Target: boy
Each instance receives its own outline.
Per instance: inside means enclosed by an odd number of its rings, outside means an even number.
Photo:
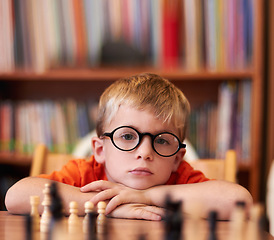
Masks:
[[[189,214],[198,203],[202,206],[200,211],[201,217],[206,217],[209,211],[213,209],[217,210],[220,219],[228,219],[236,201],[245,201],[248,207],[252,204],[252,198],[248,191],[239,185],[223,181],[209,180],[200,172],[193,169],[183,158],[186,151],[185,146],[182,142],[185,138],[186,124],[190,109],[189,103],[181,91],[168,81],[154,74],[146,73],[118,80],[105,90],[100,99],[97,125],[96,129],[98,137],[94,137],[91,142],[94,154],[90,161],[80,160],[74,160],[68,163],[61,171],[46,175],[41,175],[35,178],[29,177],[18,182],[8,190],[6,197],[6,207],[12,213],[22,214],[30,211],[29,196],[38,195],[43,199],[42,190],[48,179],[58,181],[59,191],[64,200],[65,210],[68,214],[68,203],[73,200],[78,202],[80,207],[80,214],[84,213],[83,207],[85,202],[89,200],[96,204],[102,200],[108,201],[106,213],[113,217],[146,219],[151,220],[160,220],[163,213],[163,207],[168,193],[173,200],[183,200],[183,210]]]

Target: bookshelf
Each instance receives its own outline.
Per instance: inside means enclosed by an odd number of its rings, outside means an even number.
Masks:
[[[273,124],[274,120],[274,68],[273,70],[274,62],[274,47],[273,43],[274,39],[274,16],[271,14],[274,10],[274,2],[270,1],[268,4],[268,16],[269,20],[268,29],[268,50],[269,48],[268,55],[268,64],[267,68],[268,70],[267,77],[268,75],[267,84],[267,97],[268,95],[267,102],[267,127],[266,152],[266,157],[267,159],[265,168],[266,178],[267,178],[269,174],[269,170],[274,160],[274,128]]]
[[[87,66],[80,61],[77,66],[60,66],[60,62],[54,68],[46,63],[46,68],[34,64],[33,68],[29,69],[15,68],[8,71],[0,71],[0,100],[9,99],[13,101],[30,100],[37,100],[67,98],[85,100],[91,97],[97,99],[103,91],[110,83],[119,78],[142,72],[152,72],[167,78],[184,91],[190,101],[192,106],[197,106],[202,103],[208,101],[218,103],[219,88],[222,82],[230,80],[240,83],[248,78],[252,85],[251,92],[251,125],[250,130],[251,138],[250,149],[252,149],[248,164],[238,163],[240,182],[250,190],[255,200],[259,198],[260,167],[261,145],[262,113],[262,29],[263,24],[262,20],[263,6],[260,0],[254,0],[253,10],[252,53],[253,51],[251,63],[246,65],[232,66],[218,66],[212,69],[212,63],[201,63],[200,59],[203,53],[199,51],[195,53],[199,63],[195,62],[195,59],[183,58],[188,59],[180,63],[181,59],[177,55],[173,55],[174,49],[166,49],[165,57],[170,60],[158,63],[157,56],[160,59],[161,50],[153,52],[150,63],[140,66],[104,66],[97,63],[92,66]],[[31,157],[14,153],[9,153],[0,152],[0,164],[9,162],[16,165],[23,163],[30,164]],[[197,6],[203,1],[195,1],[195,6],[190,3],[191,1],[179,1],[174,1],[182,7],[181,15],[176,17],[180,18],[187,15],[185,8],[189,7],[197,10]],[[157,25],[155,12],[159,10],[158,1],[150,1],[153,17],[152,22]],[[167,5],[170,12],[165,12],[167,14],[175,10],[173,4]],[[191,45],[191,39],[184,38],[186,46]],[[126,1],[129,5],[125,5],[129,8],[133,1]],[[191,53],[185,51],[184,56],[189,56]],[[195,12],[198,20],[201,16]],[[250,0],[242,0],[243,4]],[[72,6],[73,10],[80,6]],[[19,9],[22,5],[15,6]],[[119,31],[119,26],[114,29]],[[165,5],[169,1],[163,1]],[[34,30],[33,34],[34,38],[36,33]],[[169,32],[171,36],[175,32]],[[35,60],[38,56],[32,56]],[[185,2],[191,5],[184,5]],[[78,1],[84,4],[84,1]],[[180,48],[175,51],[181,51]],[[35,26],[32,27],[37,30]]]

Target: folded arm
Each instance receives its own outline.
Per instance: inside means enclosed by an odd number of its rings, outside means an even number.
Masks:
[[[248,209],[251,205],[253,200],[249,192],[240,185],[224,181],[215,180],[201,183],[176,185],[165,185],[157,186],[144,190],[137,190],[126,187],[122,185],[104,181],[99,181],[89,184],[80,190],[84,192],[100,190],[100,192],[90,200],[96,204],[98,201],[109,200],[106,211],[108,214],[118,206],[128,203],[138,203],[160,207],[164,207],[165,205],[166,196],[169,194],[171,198],[175,201],[181,200],[183,203],[183,209],[185,213],[192,214],[198,204],[200,207],[200,217],[207,217],[210,210],[217,210],[219,219],[226,220],[230,218],[230,215],[237,201],[245,201]]]
[[[16,183],[7,191],[5,201],[6,207],[9,212],[15,214],[25,214],[30,213],[31,206],[30,203],[30,196],[36,195],[40,197],[39,211],[40,215],[43,211],[42,202],[44,198],[43,190],[45,186],[45,184],[50,182],[50,180],[42,178],[34,177],[28,177],[21,180]],[[63,201],[64,209],[66,214],[69,214],[69,205],[70,201],[77,201],[79,208],[79,215],[84,215],[84,203],[92,198],[96,193],[89,192],[84,194],[80,191],[78,187],[71,186],[63,183],[56,182],[58,189],[60,195]]]
[[[26,214],[30,213],[31,208],[30,201],[30,196],[36,195],[40,197],[39,212],[42,215],[43,209],[42,202],[44,198],[43,190],[45,186],[45,184],[50,182],[50,180],[42,178],[34,177],[28,177],[21,180],[16,183],[7,191],[5,201],[6,206],[8,211],[13,214]],[[130,218],[152,220],[160,220],[163,213],[163,209],[155,206],[149,206],[145,204],[127,204],[125,205],[117,206],[114,211],[110,214],[112,217],[123,218]],[[88,201],[98,193],[98,190],[94,191],[81,192],[79,188],[62,183],[56,182],[58,189],[60,195],[63,201],[64,210],[66,215],[69,215],[69,205],[70,201],[77,201],[79,208],[79,215],[84,215],[84,205],[86,201]]]

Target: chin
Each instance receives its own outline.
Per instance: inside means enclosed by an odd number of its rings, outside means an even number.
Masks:
[[[131,183],[127,185],[129,186],[128,187],[138,190],[144,190],[152,187],[154,186],[156,186],[150,183]]]

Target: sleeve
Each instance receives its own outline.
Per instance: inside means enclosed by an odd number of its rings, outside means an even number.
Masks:
[[[38,177],[56,181],[74,186],[79,187],[81,186],[81,171],[80,173],[81,162],[86,160],[71,160],[65,165],[63,167],[60,171],[55,171],[50,174],[43,174],[36,176]]]

